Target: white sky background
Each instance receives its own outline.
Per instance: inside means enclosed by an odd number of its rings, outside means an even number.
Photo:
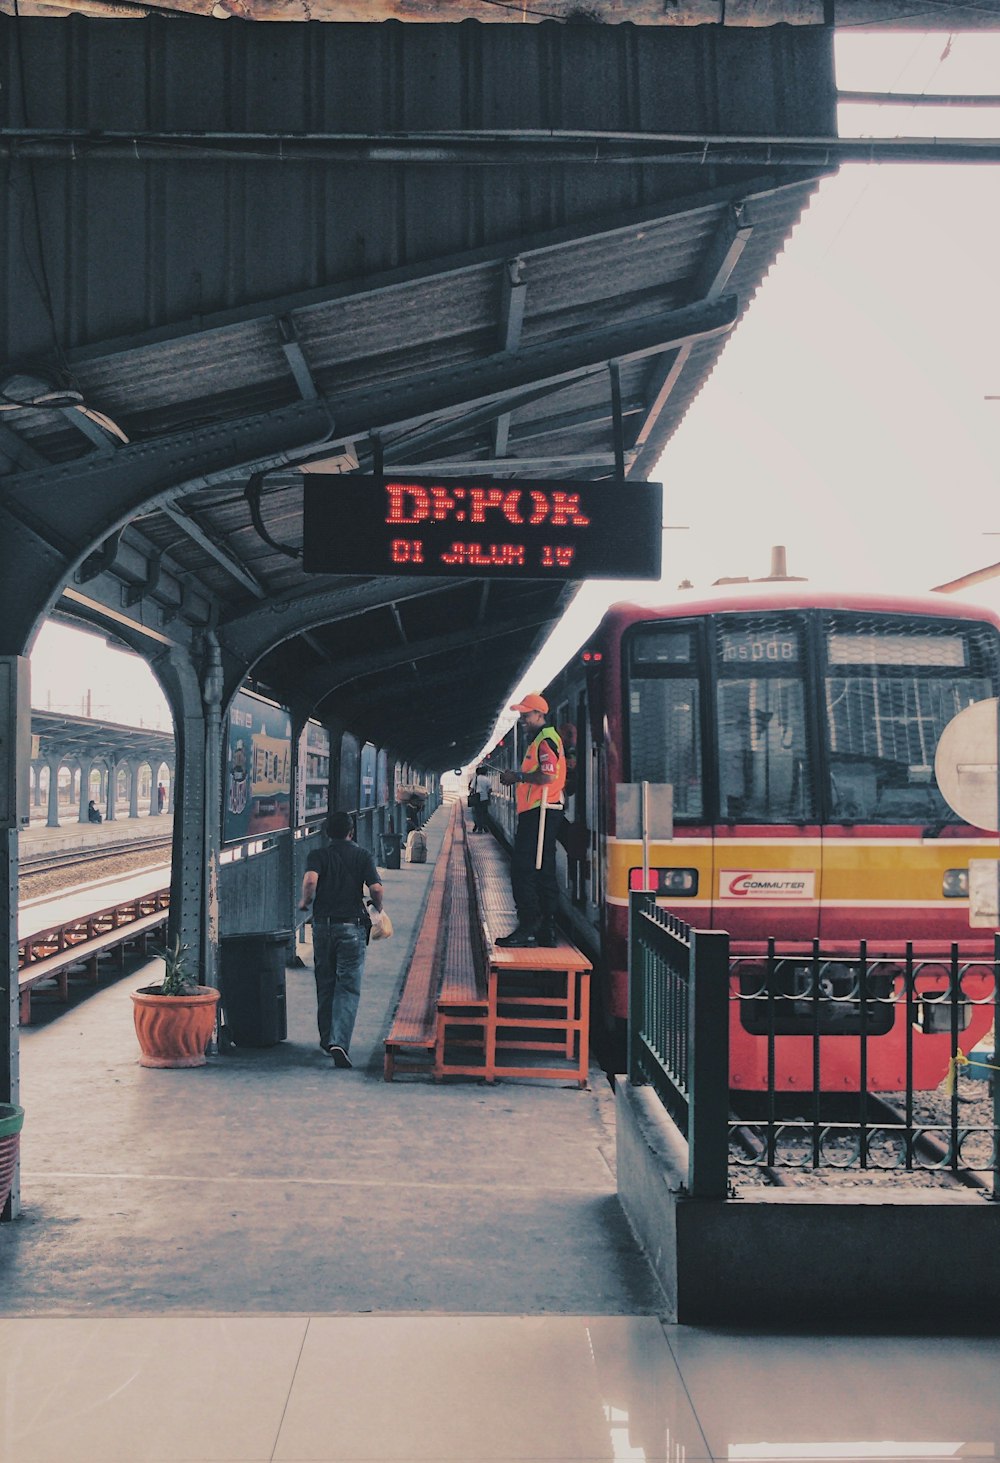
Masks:
[[[1000,500],[1000,402],[983,399],[1000,392],[1000,165],[850,165],[823,183],[660,463],[666,522],[689,527],[665,533],[663,586],[595,583],[586,585],[520,689],[539,688],[584,640],[607,605],[617,599],[665,597],[685,578],[704,589],[720,576],[765,576],[774,543],[788,547],[788,572],[842,587],[927,589],[1000,558]],[[991,94],[1000,92],[1000,35],[839,34],[836,40],[840,88]],[[90,687],[92,714],[115,721],[170,727],[169,712],[146,665],[106,648],[101,638],[50,625],[40,635],[32,657],[32,703],[79,711]],[[1000,136],[1000,109],[841,107],[840,135]],[[1000,605],[1000,578],[990,600]]]
[[[31,657],[31,704],[36,709],[66,712],[135,727],[147,727],[167,731],[172,730],[172,720],[167,703],[149,666],[140,657],[109,647],[102,636],[48,621],[39,633]]]
[[[822,184],[660,462],[667,524],[688,526],[664,533],[662,587],[634,583],[586,584],[520,689],[537,689],[567,660],[614,600],[667,598],[685,578],[702,590],[722,576],[762,577],[769,573],[771,545],[786,545],[789,573],[844,588],[928,589],[1000,559],[1000,509],[1000,404],[983,398],[1000,392],[1000,165],[848,165]],[[837,81],[843,90],[1000,94],[1000,35],[840,34],[837,38]],[[1000,109],[843,105],[839,123],[841,136],[1000,136]],[[1000,581],[975,595],[1000,606]]]

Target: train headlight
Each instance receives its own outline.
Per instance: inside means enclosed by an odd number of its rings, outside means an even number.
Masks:
[[[967,898],[969,894],[969,874],[967,868],[961,869],[946,869],[943,878],[942,894],[947,898]]]
[[[630,868],[629,875],[629,889],[632,890],[676,897],[695,897],[698,891],[698,870],[693,868],[649,868],[647,880],[644,885],[643,868]]]

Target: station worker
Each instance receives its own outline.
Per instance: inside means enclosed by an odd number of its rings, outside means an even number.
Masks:
[[[496,940],[498,946],[509,948],[540,946],[553,947],[557,942],[555,923],[558,893],[555,864],[557,837],[563,816],[566,762],[562,740],[555,728],[548,724],[548,703],[541,695],[529,694],[510,708],[517,713],[528,742],[519,772],[501,771],[500,780],[504,786],[516,785],[517,822],[510,868],[511,885],[517,913],[517,926],[511,933]]]
[[[300,911],[312,905],[314,968],[317,992],[317,1016],[320,1044],[340,1069],[352,1067],[349,1050],[359,1004],[365,964],[368,929],[362,885],[367,885],[373,908],[383,910],[383,887],[371,853],[355,845],[352,815],[336,810],[327,817],[326,826],[329,844],[309,853],[299,904]]]

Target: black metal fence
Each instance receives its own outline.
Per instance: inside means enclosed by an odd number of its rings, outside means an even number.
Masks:
[[[654,896],[632,893],[630,907],[629,1077],[632,1082],[651,1084],[689,1142],[688,1190],[702,1197],[723,1196],[727,1190],[728,1146],[728,937],[725,933],[697,931],[656,906]]]
[[[799,1182],[808,1173],[848,1170],[853,1182],[878,1182],[878,1175],[912,1174],[928,1186],[961,1182],[1000,1198],[1000,1062],[995,1052],[1000,1004],[1000,936],[990,957],[960,960],[957,946],[944,958],[922,959],[910,947],[898,958],[871,957],[863,940],[853,954],[824,952],[820,945],[783,949],[771,939],[765,957],[729,959],[728,935],[696,930],[656,906],[652,895],[632,894],[630,910],[629,1080],[652,1085],[689,1143],[689,1191],[707,1196],[725,1194],[728,1176],[746,1181]]]
[[[771,939],[766,959],[731,962],[731,998],[739,1004],[741,1038],[758,1037],[766,1077],[756,1092],[734,1091],[733,1100],[742,1117],[731,1129],[735,1167],[768,1169],[773,1177],[810,1171],[839,1169],[861,1174],[915,1173],[927,1180],[956,1180],[1000,1196],[1000,1089],[994,1048],[1000,997],[1000,938],[995,938],[992,957],[962,960],[954,944],[946,957],[922,958],[908,944],[904,956],[871,957],[863,940],[854,955],[824,953],[818,940],[808,952],[783,952]]]

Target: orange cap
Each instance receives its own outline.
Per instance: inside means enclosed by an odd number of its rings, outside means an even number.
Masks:
[[[541,696],[537,694],[528,694],[519,702],[510,706],[511,710],[519,713],[533,711],[547,714],[549,709],[547,701]]]

